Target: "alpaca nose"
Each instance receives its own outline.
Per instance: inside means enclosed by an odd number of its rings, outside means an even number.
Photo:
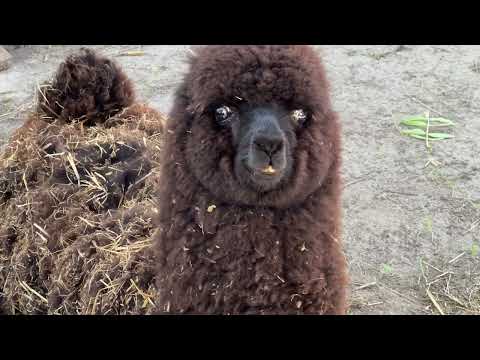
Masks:
[[[259,151],[263,152],[271,158],[277,153],[283,150],[284,144],[284,140],[282,136],[276,135],[260,135],[255,138],[253,142],[255,147]]]

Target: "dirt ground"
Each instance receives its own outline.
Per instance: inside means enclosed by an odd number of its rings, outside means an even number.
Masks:
[[[351,314],[480,314],[480,149],[480,46],[339,46],[318,46],[326,64],[333,90],[333,102],[343,121],[344,163],[344,241],[352,279]],[[79,46],[44,46],[6,47],[13,55],[12,67],[0,73],[0,148],[14,128],[21,125],[24,113],[32,108],[32,96],[36,83],[47,79],[62,60]],[[164,112],[168,112],[172,99],[172,94],[186,68],[185,60],[189,45],[174,46],[91,46],[105,54],[116,58],[136,84],[139,99]],[[426,113],[454,120],[457,124],[451,132],[456,138],[434,143],[430,152],[424,142],[401,135],[398,123],[405,116]],[[117,56],[127,50],[144,50],[144,56]]]

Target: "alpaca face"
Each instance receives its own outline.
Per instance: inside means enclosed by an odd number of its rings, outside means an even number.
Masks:
[[[233,170],[237,179],[240,184],[260,193],[272,190],[287,180],[291,173],[294,161],[293,156],[297,141],[296,130],[305,125],[308,117],[307,113],[301,109],[291,111],[279,104],[270,104],[262,106],[251,105],[239,98],[238,104],[234,105],[222,105],[218,107],[213,107],[213,116],[219,126],[231,130],[232,145],[235,149]]]
[[[190,174],[217,198],[232,203],[261,206],[285,207],[302,201],[322,184],[335,157],[336,147],[337,122],[331,111],[324,71],[316,53],[310,47],[298,46],[207,46],[198,52],[186,77],[177,107],[180,113],[172,116],[187,120],[175,124],[176,144],[182,144],[182,152]]]

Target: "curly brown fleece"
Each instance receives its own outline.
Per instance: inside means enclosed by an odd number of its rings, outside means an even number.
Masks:
[[[340,201],[341,181],[339,173],[341,149],[338,119],[331,106],[327,81],[322,63],[315,51],[307,46],[209,46],[199,49],[191,61],[191,68],[177,94],[168,126],[160,181],[158,231],[156,236],[158,269],[157,278],[158,295],[156,302],[159,312],[209,314],[344,314],[346,310],[347,268],[340,241],[341,215]],[[230,99],[236,96],[256,104],[280,103],[289,108],[307,108],[313,113],[312,122],[297,134],[298,144],[295,149],[293,174],[287,184],[263,194],[240,185],[233,172],[233,149],[229,130],[218,130],[205,110],[213,103]]]

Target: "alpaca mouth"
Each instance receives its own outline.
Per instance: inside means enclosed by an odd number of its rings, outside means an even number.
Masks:
[[[249,166],[247,162],[242,162],[242,171],[236,175],[241,179],[241,181],[252,187],[252,186],[257,190],[265,191],[272,190],[277,186],[284,177],[285,169],[276,168],[271,165],[266,166],[261,168],[256,168]]]
[[[261,169],[252,169],[252,173],[254,177],[258,177],[262,179],[269,179],[273,180],[282,176],[283,172],[283,170],[273,168],[270,164],[269,166],[266,167]]]
[[[265,168],[261,170],[262,174],[271,175],[273,176],[274,175],[277,173],[277,170],[275,169],[270,165]]]

